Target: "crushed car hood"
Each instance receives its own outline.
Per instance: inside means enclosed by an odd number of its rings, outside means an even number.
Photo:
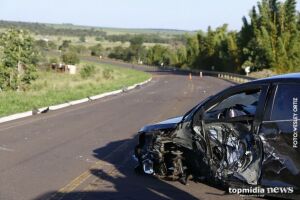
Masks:
[[[180,117],[171,118],[161,122],[154,124],[144,126],[139,132],[149,132],[158,130],[167,129],[174,129],[178,123],[182,121],[183,116],[178,116]]]

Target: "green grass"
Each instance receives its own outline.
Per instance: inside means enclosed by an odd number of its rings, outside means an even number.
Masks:
[[[79,69],[77,75],[72,75],[52,72],[40,71],[38,79],[32,83],[29,90],[25,92],[6,91],[0,93],[0,117],[1,117],[20,112],[28,111],[33,109],[67,102],[68,101],[76,100],[90,96],[123,88],[146,80],[150,78],[150,74],[135,70],[118,67],[114,65],[104,64],[97,64],[89,62],[84,62],[78,67],[80,68],[85,64],[94,64],[96,67],[96,72],[93,76],[86,79],[80,78]],[[112,78],[106,79],[102,76],[105,69],[113,69]]]

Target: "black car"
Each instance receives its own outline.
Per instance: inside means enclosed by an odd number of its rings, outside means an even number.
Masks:
[[[178,180],[185,183],[190,175],[201,180],[211,181],[227,187],[233,185],[260,186],[266,188],[275,187],[276,193],[296,193],[300,187],[300,157],[299,144],[300,122],[300,73],[293,73],[253,81],[228,88],[215,95],[210,97],[197,105],[183,116],[170,119],[156,124],[143,127],[139,132],[139,142],[135,149],[135,156],[138,160],[139,164],[136,169],[163,178]],[[285,187],[282,191],[276,187]]]

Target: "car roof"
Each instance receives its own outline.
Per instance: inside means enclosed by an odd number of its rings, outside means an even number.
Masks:
[[[210,99],[218,98],[218,96],[223,96],[223,95],[228,93],[228,90],[237,90],[237,91],[241,88],[245,87],[249,87],[266,84],[279,83],[293,83],[300,84],[300,73],[288,73],[290,74],[286,74],[278,75],[274,76],[260,79],[256,79],[242,84],[233,85],[219,92],[212,96],[211,97]]]
[[[266,83],[282,83],[289,82],[287,83],[295,82],[300,83],[300,73],[290,73],[288,74],[283,74],[270,77],[255,80],[245,83],[247,84]]]

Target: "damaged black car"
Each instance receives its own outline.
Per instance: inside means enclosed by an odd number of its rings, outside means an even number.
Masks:
[[[135,149],[135,156],[139,162],[136,169],[148,174],[152,174],[158,177],[170,180],[178,180],[185,184],[190,176],[201,180],[212,181],[227,187],[231,185],[239,184],[251,186],[274,187],[292,187],[293,193],[300,189],[300,153],[299,149],[300,115],[300,72],[261,79],[238,85],[233,86],[201,102],[183,116],[173,118],[156,124],[144,126],[139,132],[139,142]]]

